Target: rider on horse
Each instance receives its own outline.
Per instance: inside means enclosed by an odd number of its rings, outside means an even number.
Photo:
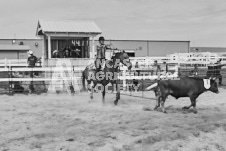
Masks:
[[[103,70],[104,66],[105,66],[106,56],[106,51],[107,49],[111,49],[110,45],[105,45],[104,42],[105,40],[103,36],[99,37],[99,45],[97,45],[97,52],[96,56],[95,65],[97,71]]]

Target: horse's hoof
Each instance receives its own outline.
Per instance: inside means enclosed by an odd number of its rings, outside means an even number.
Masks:
[[[158,108],[157,105],[154,109],[155,110],[159,109]]]
[[[167,114],[167,112],[165,111],[162,112]]]
[[[117,105],[118,102],[116,101],[114,101],[114,105]]]
[[[196,110],[194,110],[193,113],[196,114],[199,112]]]
[[[189,108],[185,106],[186,107],[181,108],[184,110],[190,109]]]

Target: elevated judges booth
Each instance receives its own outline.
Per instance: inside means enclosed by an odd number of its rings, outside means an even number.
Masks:
[[[42,56],[45,66],[55,66],[57,60],[62,59],[70,59],[70,60],[74,66],[78,66],[82,65],[87,62],[90,58],[94,58],[95,45],[94,41],[94,37],[101,33],[100,28],[92,21],[86,21],[66,20],[39,20],[37,28],[36,35],[41,37],[43,45],[42,52]]]

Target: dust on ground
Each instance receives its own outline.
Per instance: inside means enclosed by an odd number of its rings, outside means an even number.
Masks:
[[[190,104],[189,98],[183,98],[176,100],[170,96],[165,103],[167,114],[157,111],[144,111],[143,108],[154,108],[155,104],[155,100],[151,99],[146,99],[122,95],[117,107],[113,105],[115,94],[106,94],[106,103],[103,107],[101,100],[101,94],[94,93],[94,101],[89,101],[89,93],[84,92],[73,95],[67,94],[18,95],[13,96],[1,95],[0,116],[0,150],[5,151],[100,151],[156,151],[160,150],[179,151],[200,151],[204,150],[211,151],[226,151],[226,102],[225,98],[226,94],[226,90],[220,89],[221,93],[217,94],[206,92],[199,97],[197,104],[198,114],[194,114],[192,110],[181,110],[182,107]],[[149,97],[154,97],[154,92],[148,92]]]

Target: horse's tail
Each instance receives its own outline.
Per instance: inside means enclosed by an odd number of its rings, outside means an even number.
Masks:
[[[83,90],[87,91],[86,90],[85,81],[86,78],[85,77],[85,71],[88,69],[86,68],[82,73],[82,80]]]

